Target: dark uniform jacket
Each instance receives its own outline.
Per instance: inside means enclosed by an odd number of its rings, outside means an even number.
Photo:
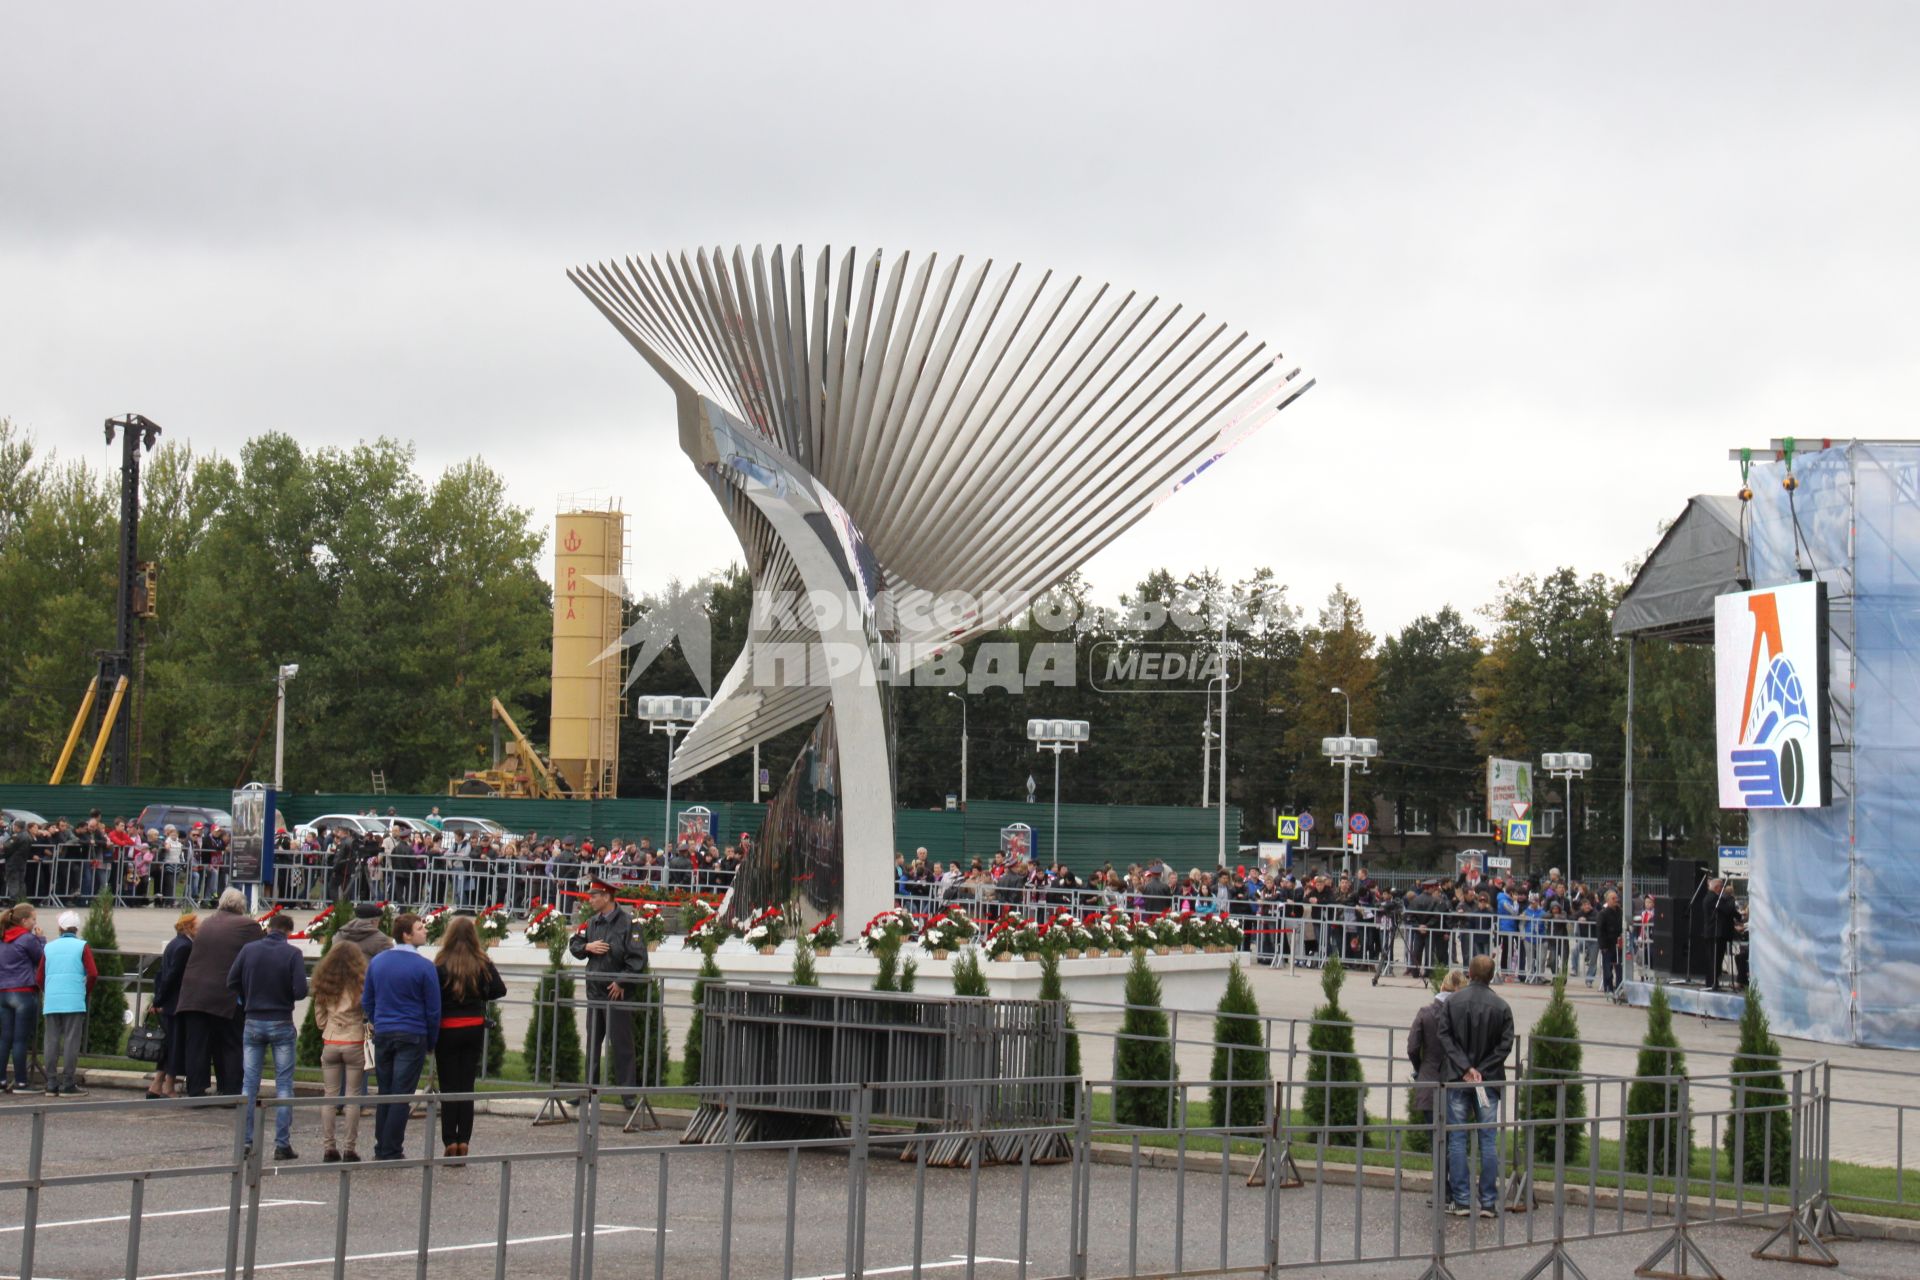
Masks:
[[[611,983],[626,983],[631,978],[647,974],[649,966],[644,926],[623,908],[616,905],[607,915],[591,917],[584,930],[573,935],[569,942],[570,955],[586,961],[587,993],[591,998],[606,999]],[[610,948],[605,954],[595,955],[586,950],[587,944],[596,941],[608,942]],[[625,996],[633,998],[630,989]]]

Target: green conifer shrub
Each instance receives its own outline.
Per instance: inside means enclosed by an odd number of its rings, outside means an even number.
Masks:
[[[1165,1127],[1173,1115],[1173,1090],[1169,1082],[1177,1078],[1168,1020],[1163,1008],[1161,985],[1148,965],[1145,950],[1135,950],[1123,993],[1127,1008],[1121,1021],[1116,1056],[1116,1080],[1150,1082],[1114,1086],[1114,1116],[1120,1124],[1144,1127]]]
[[[1648,1010],[1648,1024],[1636,1064],[1637,1081],[1630,1087],[1627,1100],[1626,1165],[1628,1173],[1668,1176],[1676,1172],[1691,1155],[1691,1133],[1680,1131],[1677,1117],[1679,1086],[1660,1077],[1680,1077],[1686,1074],[1686,1059],[1673,1028],[1671,1008],[1664,984],[1656,985]]]
[[[1265,1121],[1265,1088],[1269,1078],[1269,1064],[1257,999],[1237,959],[1231,966],[1225,991],[1219,1001],[1213,1031],[1214,1047],[1210,1077],[1216,1084],[1209,1092],[1212,1122],[1216,1127],[1257,1128]],[[1240,1086],[1228,1089],[1225,1082]]]
[[[1523,1120],[1553,1121],[1558,1113],[1560,1087],[1554,1082],[1565,1081],[1565,1125],[1545,1124],[1531,1128],[1534,1162],[1544,1166],[1554,1165],[1558,1135],[1564,1134],[1564,1161],[1570,1166],[1584,1157],[1586,1130],[1581,1122],[1588,1112],[1584,1083],[1579,1083],[1583,1058],[1576,1012],[1566,996],[1566,973],[1563,967],[1554,975],[1551,998],[1536,1023],[1528,1043],[1528,1059],[1518,1104]]]
[[[1732,1112],[1725,1124],[1724,1145],[1731,1161],[1739,1161],[1744,1181],[1749,1186],[1763,1185],[1779,1188],[1788,1185],[1792,1152],[1791,1096],[1786,1088],[1779,1064],[1780,1045],[1771,1033],[1757,986],[1749,984],[1741,1023],[1739,1047],[1729,1070],[1734,1074],[1757,1073],[1737,1080]]]
[[[88,1016],[84,1045],[87,1054],[114,1056],[121,1055],[125,1044],[127,1000],[125,988],[117,979],[124,974],[124,962],[118,954],[117,932],[113,921],[114,895],[110,888],[102,890],[94,900],[80,935],[92,951],[98,975],[88,999]]]
[[[1308,1036],[1310,1056],[1301,1107],[1308,1131],[1324,1135],[1327,1145],[1360,1145],[1358,1128],[1364,1116],[1364,1075],[1356,1051],[1352,1019],[1339,1003],[1339,991],[1345,980],[1344,967],[1337,957],[1331,957],[1322,971],[1322,986],[1327,1002],[1314,1010],[1314,1024]]]

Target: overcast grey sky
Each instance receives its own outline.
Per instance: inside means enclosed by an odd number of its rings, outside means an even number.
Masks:
[[[1020,260],[1160,293],[1252,330],[1307,363],[1318,388],[1087,566],[1103,593],[1123,590],[1151,567],[1273,568],[1307,606],[1344,581],[1383,632],[1448,602],[1471,613],[1506,575],[1563,565],[1619,573],[1693,493],[1738,487],[1725,448],[1782,434],[1905,436],[1920,315],[1920,13],[1913,5],[813,4],[772,5],[10,4],[0,11],[0,410],[66,454],[101,457],[100,420],[139,410],[199,448],[228,451],[270,427],[321,445],[387,433],[415,441],[428,472],[478,452],[509,476],[516,499],[546,516],[561,493],[594,489],[638,512],[632,581],[644,590],[734,559],[735,539],[676,447],[668,391],[564,277],[567,266],[612,256],[737,242],[876,247]]]

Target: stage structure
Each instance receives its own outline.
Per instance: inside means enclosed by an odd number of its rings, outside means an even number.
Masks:
[[[1920,1049],[1920,931],[1913,928],[1911,904],[1920,898],[1920,861],[1912,834],[1920,828],[1920,441],[1782,440],[1745,458],[1750,499],[1695,497],[1644,565],[1613,616],[1613,632],[1631,642],[1715,643],[1720,673],[1721,803],[1748,812],[1751,975],[1762,990],[1775,1031],[1822,1041]],[[1628,759],[1632,759],[1633,652],[1629,645]],[[1630,776],[1626,836],[1633,836]]]
[[[824,250],[813,257],[775,247],[636,258],[579,268],[569,276],[675,392],[680,445],[715,495],[742,543],[756,598],[748,645],[673,759],[673,779],[686,779],[797,725],[819,722],[773,811],[747,876],[749,906],[804,896],[817,911],[839,911],[854,930],[891,902],[894,804],[887,687],[1005,621],[1184,486],[1313,384],[1299,366],[1245,332],[1161,298],[1043,270],[907,254]]]

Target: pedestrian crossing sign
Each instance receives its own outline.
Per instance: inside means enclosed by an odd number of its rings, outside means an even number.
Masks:
[[[1300,829],[1299,818],[1295,815],[1280,815],[1278,819],[1277,839],[1282,842],[1298,842],[1300,838]]]
[[[1508,820],[1505,825],[1505,843],[1509,845],[1525,846],[1530,845],[1531,833],[1531,823],[1527,820]]]

